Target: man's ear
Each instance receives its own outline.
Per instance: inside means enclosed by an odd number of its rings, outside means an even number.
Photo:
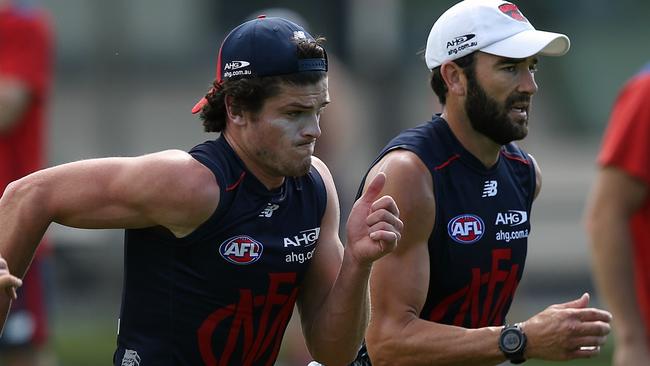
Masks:
[[[453,62],[446,62],[441,65],[441,75],[447,87],[449,93],[458,96],[465,96],[467,91],[467,80],[462,68]]]
[[[238,105],[234,104],[234,100],[232,96],[226,95],[224,100],[228,119],[229,120],[236,125],[241,125],[245,124],[243,113],[241,109]]]

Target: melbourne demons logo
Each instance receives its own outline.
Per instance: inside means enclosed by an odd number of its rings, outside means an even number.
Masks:
[[[199,349],[204,365],[208,366],[235,365],[272,365],[277,357],[285,330],[291,317],[298,294],[296,273],[268,273],[268,288],[266,293],[255,292],[253,289],[239,288],[239,299],[235,302],[214,310],[202,323],[197,332]],[[260,276],[260,282],[265,280]]]
[[[484,233],[485,229],[483,220],[478,216],[471,214],[463,214],[457,216],[450,220],[447,227],[449,236],[458,243],[463,244],[471,244],[480,240]]]
[[[506,3],[499,6],[499,9],[505,14],[516,20],[524,22],[528,22],[527,18],[525,18],[516,5],[511,3]]]
[[[260,259],[263,251],[263,245],[259,242],[247,236],[242,235],[240,236],[236,236],[226,240],[220,245],[219,252],[224,259],[231,263],[239,265],[246,265],[251,264]]]

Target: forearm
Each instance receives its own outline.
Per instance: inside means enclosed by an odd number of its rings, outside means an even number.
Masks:
[[[633,253],[633,246],[628,222],[624,216],[612,215],[608,217],[603,216],[597,217],[589,224],[589,231],[593,248],[593,267],[594,277],[601,294],[614,316],[613,321],[615,323],[616,335],[623,342],[646,340],[642,319],[638,305],[635,288]]]
[[[498,343],[501,327],[487,327],[475,329],[471,329],[435,323],[418,318],[413,318],[405,325],[399,325],[384,317],[379,314],[377,319],[371,320],[369,331],[366,339],[371,359],[374,366],[393,365],[495,365],[506,359],[498,348]]]
[[[38,190],[20,183],[14,183],[7,187],[0,201],[0,222],[2,222],[2,230],[0,230],[0,256],[6,260],[10,273],[18,277],[23,277],[32,259],[34,253],[50,222],[45,211],[41,209],[42,199],[39,195]],[[0,330],[3,328],[11,301],[6,290],[2,289],[0,293]]]
[[[21,81],[16,79],[12,79],[0,76],[0,134],[1,134],[12,129],[18,122],[29,102],[29,90],[26,84]]]
[[[0,230],[0,254],[7,262],[10,272],[19,277],[23,277],[31,261],[33,255],[52,219],[46,209],[45,196],[37,185],[32,185],[24,179],[10,184],[0,199],[0,222],[2,222],[2,230]]]
[[[362,342],[368,321],[369,307],[368,282],[370,267],[359,266],[348,254],[344,254],[340,271],[332,288],[318,312],[305,335],[313,357],[322,363],[335,366],[347,364],[353,360]]]

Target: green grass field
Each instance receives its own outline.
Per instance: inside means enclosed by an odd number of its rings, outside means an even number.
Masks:
[[[59,323],[55,327],[54,349],[57,355],[60,366],[110,365],[115,347],[115,325],[113,321],[104,320],[99,322],[73,322],[69,321],[64,324]],[[551,362],[534,360],[526,361],[525,366],[559,366],[563,365],[588,366],[610,366],[612,347],[609,343],[603,350],[602,354],[597,358],[564,362]],[[292,366],[306,366],[304,365],[288,365]]]

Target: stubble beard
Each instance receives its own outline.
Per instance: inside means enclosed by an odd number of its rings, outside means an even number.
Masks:
[[[298,177],[303,176],[310,171],[312,156],[310,156],[299,161],[285,157],[284,159],[276,154],[265,150],[261,150],[256,154],[260,160],[266,162],[267,169],[275,176],[294,177]]]

